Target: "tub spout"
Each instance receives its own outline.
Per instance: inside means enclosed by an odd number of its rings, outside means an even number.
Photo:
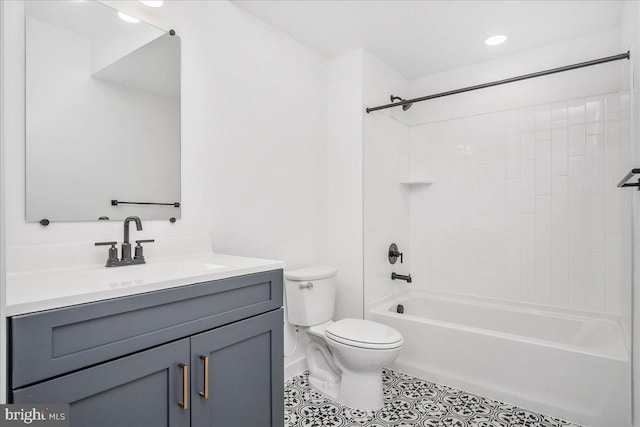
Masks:
[[[408,275],[401,275],[394,272],[391,275],[391,279],[394,280],[398,279],[400,280],[404,280],[408,283],[412,283],[412,279],[410,274]]]

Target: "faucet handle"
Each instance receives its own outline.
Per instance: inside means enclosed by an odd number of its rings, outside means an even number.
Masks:
[[[150,243],[156,241],[153,239],[142,239],[140,240],[136,240],[137,245],[135,248],[135,254],[134,259],[141,261],[144,264],[145,260],[143,253],[143,248],[140,243]]]
[[[117,242],[115,241],[110,241],[108,242],[97,242],[96,241],[95,246],[111,246],[109,249],[108,254],[108,258],[106,264],[107,267],[110,267],[114,265],[118,260],[118,250],[116,247]]]

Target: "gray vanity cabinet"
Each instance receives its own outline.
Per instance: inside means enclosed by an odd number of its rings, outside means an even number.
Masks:
[[[184,339],[139,353],[32,386],[20,389],[13,393],[13,403],[70,403],[72,426],[101,427],[160,427],[164,426],[187,427],[191,424],[189,411],[180,408],[175,402],[180,401],[183,387],[180,363],[189,359],[189,339]]]
[[[76,427],[161,427],[206,427],[282,427],[283,421],[283,347],[282,270],[274,270],[76,306],[13,317],[10,321],[11,339],[11,382],[10,399],[12,403],[69,403],[71,408],[71,426]]]
[[[282,386],[283,380],[282,350],[282,310],[272,312],[191,337],[192,392],[191,403],[192,425],[200,427],[216,427],[281,426],[283,422],[284,403]]]

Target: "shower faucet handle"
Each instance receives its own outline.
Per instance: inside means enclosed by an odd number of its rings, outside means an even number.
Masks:
[[[394,243],[392,243],[389,248],[388,253],[388,257],[389,261],[391,264],[395,264],[398,258],[400,258],[400,263],[403,263],[403,253],[399,252],[398,246]]]

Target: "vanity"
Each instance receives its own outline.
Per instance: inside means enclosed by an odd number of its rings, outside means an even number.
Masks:
[[[70,403],[71,426],[181,426],[258,427],[283,425],[283,359],[282,262],[208,253],[195,255],[172,257],[148,264],[109,269],[99,265],[10,273],[8,279],[8,305],[10,341],[10,402],[15,403]]]

